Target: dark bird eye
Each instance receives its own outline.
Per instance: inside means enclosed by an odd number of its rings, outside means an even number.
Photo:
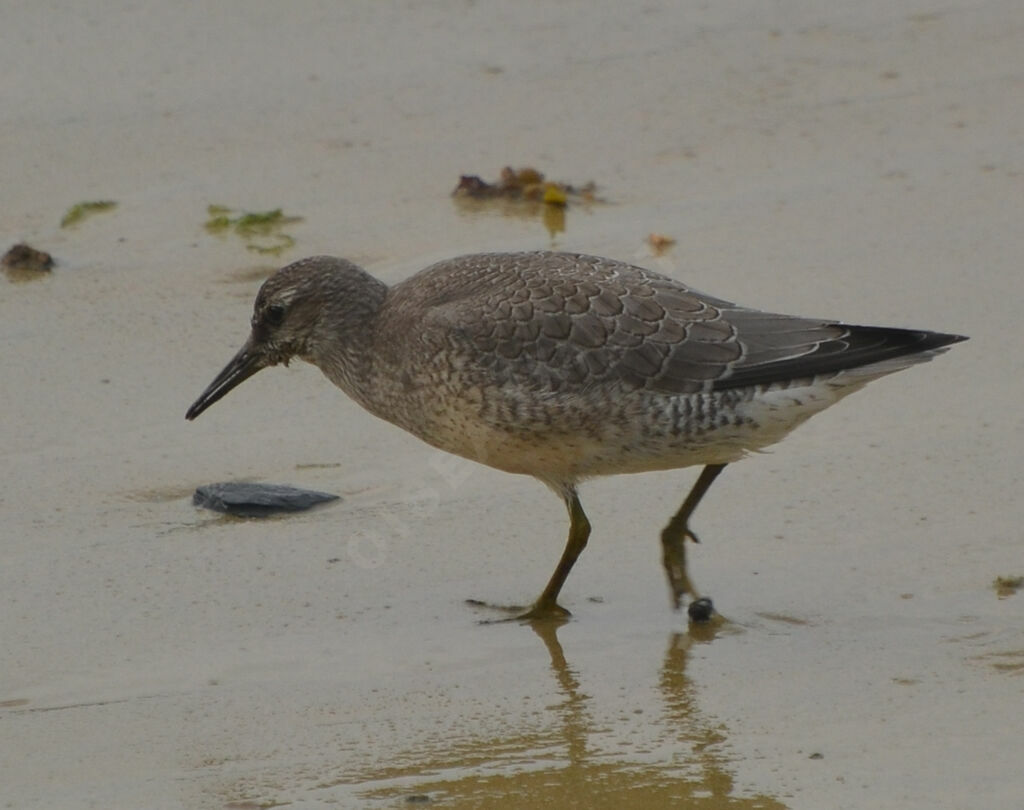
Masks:
[[[284,306],[279,304],[275,304],[268,307],[265,312],[264,321],[267,325],[274,326],[279,326],[283,321],[285,310]]]

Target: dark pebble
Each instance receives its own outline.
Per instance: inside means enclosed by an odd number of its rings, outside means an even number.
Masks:
[[[709,621],[714,611],[712,600],[710,598],[702,597],[690,603],[687,609],[689,617],[691,621],[701,623]]]
[[[193,503],[212,510],[245,517],[264,517],[283,512],[301,511],[321,503],[339,499],[338,495],[281,485],[238,482],[221,482],[198,487],[193,496]]]

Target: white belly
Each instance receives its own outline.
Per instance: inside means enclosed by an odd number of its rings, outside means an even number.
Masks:
[[[571,483],[597,476],[680,468],[695,465],[730,463],[781,440],[802,422],[863,385],[866,380],[833,380],[752,391],[730,391],[672,397],[644,391],[632,392],[616,400],[598,395],[562,398],[550,396],[540,403],[535,395],[525,401],[508,396],[485,406],[479,398],[460,399],[457,405],[434,410],[428,424],[411,430],[433,446],[505,471],[531,475],[551,483]]]

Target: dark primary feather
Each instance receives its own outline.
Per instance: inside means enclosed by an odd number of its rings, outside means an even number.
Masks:
[[[791,336],[790,341],[774,351],[786,352],[787,356],[775,356],[762,352],[764,344],[759,333],[752,331],[750,339],[751,353],[734,366],[729,376],[714,382],[714,390],[727,389],[830,374],[941,348],[966,339],[961,336],[925,331],[886,327],[858,326],[835,323],[827,326],[838,334],[810,342],[800,342],[799,332]]]

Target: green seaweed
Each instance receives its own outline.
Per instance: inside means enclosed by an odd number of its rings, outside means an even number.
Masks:
[[[97,201],[86,201],[75,204],[66,212],[60,223],[60,228],[65,228],[77,224],[87,217],[97,213],[108,211],[116,208],[118,202],[109,200],[101,200]]]
[[[238,212],[223,205],[209,205],[207,209],[208,219],[203,227],[211,234],[223,234],[231,230],[244,240],[247,249],[262,255],[277,255],[295,244],[295,238],[281,230],[284,226],[302,221],[302,217],[294,216],[286,216],[280,208],[262,212]]]

